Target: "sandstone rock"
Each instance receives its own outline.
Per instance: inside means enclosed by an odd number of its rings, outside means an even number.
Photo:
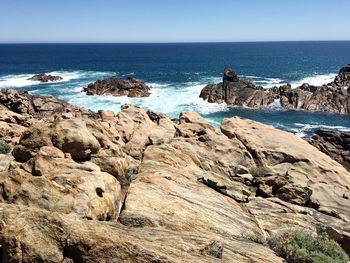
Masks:
[[[103,80],[98,80],[94,83],[90,84],[82,90],[88,95],[109,95],[118,96],[139,97],[148,97],[150,94],[150,87],[143,82],[128,76],[127,80],[121,79],[115,77],[111,77]]]
[[[85,122],[78,120],[63,120],[55,123],[54,130],[52,136],[52,141],[53,145],[57,147],[66,153],[70,153],[73,159],[79,161],[89,159],[91,155],[96,153],[99,151],[100,147],[99,143],[95,137],[90,133],[86,126]]]
[[[349,253],[348,243],[350,234],[349,173],[339,164],[303,140],[293,135],[256,122],[234,118],[223,120],[220,130],[215,128],[195,113],[183,112],[176,123],[163,114],[127,105],[117,114],[102,111],[90,118],[75,119],[73,115],[68,118],[60,111],[55,120],[51,117],[39,122],[37,112],[30,118],[28,112],[20,114],[9,110],[18,108],[8,103],[0,122],[19,125],[25,129],[13,151],[14,159],[8,155],[0,156],[0,242],[3,262],[109,262],[116,261],[143,262],[261,262],[283,262],[270,249],[254,241],[292,230],[307,231],[314,234],[327,233]],[[236,80],[235,74],[227,70],[224,81]],[[303,89],[313,90],[311,86],[304,85]],[[334,135],[334,141],[345,140]],[[8,96],[20,96],[10,92]]]
[[[350,175],[342,166],[323,153],[316,151],[314,147],[310,145],[305,141],[287,132],[280,131],[268,126],[249,120],[244,120],[236,117],[229,119],[224,119],[221,126],[222,132],[230,138],[235,138],[241,141],[252,155],[255,161],[259,167],[268,167],[271,172],[269,177],[258,179],[263,182],[269,179],[272,186],[271,192],[272,196],[278,196],[285,200],[313,207],[328,214],[333,213],[337,216],[348,222],[350,221],[350,201],[343,198],[341,195],[349,193]],[[282,194],[279,190],[283,190]]]
[[[90,262],[113,262],[117,261],[126,262],[217,262],[219,256],[222,262],[256,262],[279,263],[284,262],[274,252],[264,246],[247,241],[227,238],[218,239],[214,243],[209,241],[214,237],[198,233],[187,234],[182,232],[157,229],[140,229],[127,227],[115,222],[109,222],[102,224],[96,221],[88,221],[79,219],[71,215],[63,215],[59,213],[53,213],[38,209],[23,206],[1,205],[0,219],[2,223],[0,241],[2,245],[3,262]]]
[[[121,190],[119,182],[111,175],[106,173],[100,172],[97,166],[94,167],[87,164],[77,164],[73,160],[62,158],[63,153],[47,155],[48,148],[46,147],[27,163],[23,164],[12,162],[8,170],[0,174],[0,180],[3,187],[1,190],[2,200],[14,204],[22,204],[62,213],[74,213],[83,218],[103,220],[112,220],[118,216],[122,202]],[[50,150],[51,152],[58,151],[56,150]]]
[[[38,74],[36,75],[35,75],[29,78],[28,80],[44,82],[51,82],[58,81],[64,79],[60,76],[58,76],[43,74]]]
[[[176,131],[174,123],[172,122],[170,118],[163,114],[159,114],[159,124],[152,121],[145,111],[143,109],[133,106],[127,105],[123,105],[117,116],[117,121],[116,128],[125,144],[124,149],[129,155],[137,159],[141,159],[143,152],[148,145],[161,144],[169,142],[174,136]]]

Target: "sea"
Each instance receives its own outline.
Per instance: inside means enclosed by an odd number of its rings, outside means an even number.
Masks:
[[[350,130],[350,115],[288,110],[282,109],[277,101],[268,107],[257,109],[228,106],[224,104],[212,104],[202,100],[199,96],[201,89],[208,84],[221,82],[224,67],[232,67],[240,77],[249,79],[258,85],[268,88],[288,83],[295,87],[304,83],[319,85],[331,82],[342,67],[350,62],[350,41],[321,41],[319,42],[250,42],[228,43],[184,43],[130,44],[0,44],[0,89],[7,89],[25,90],[32,94],[52,95],[71,103],[96,111],[100,109],[118,111],[123,104],[128,103],[165,113],[175,118],[183,111],[195,111],[214,125],[219,126],[222,119],[237,116],[254,120],[294,133],[302,137],[309,136],[318,128],[345,131]],[[81,92],[84,87],[97,80],[113,76],[124,78],[130,76],[143,80],[152,87],[150,98],[135,98],[104,96],[88,96]],[[63,80],[55,83],[40,83],[27,80],[31,75],[43,73],[63,76]]]

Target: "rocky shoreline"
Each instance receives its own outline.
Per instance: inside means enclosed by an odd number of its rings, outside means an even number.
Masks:
[[[289,85],[284,85],[279,87],[275,87],[267,89],[259,86],[255,86],[252,82],[243,79],[239,79],[235,71],[229,68],[225,69],[222,83],[208,85],[203,88],[199,96],[210,103],[221,103],[225,102],[228,105],[251,107],[255,108],[270,105],[277,99],[283,108],[314,111],[319,111],[350,114],[350,90],[348,89],[350,85],[350,63],[341,69],[333,82],[320,86],[314,86],[306,83],[299,87],[293,88]]]
[[[0,154],[0,241],[2,262],[111,262],[118,261],[141,262],[248,262],[285,262],[274,251],[255,240],[276,236],[286,231],[297,230],[316,235],[328,234],[350,255],[350,173],[340,164],[304,140],[294,135],[257,122],[236,117],[223,120],[219,129],[215,128],[196,113],[183,111],[176,122],[164,114],[145,110],[131,105],[124,105],[118,114],[107,111],[94,112],[71,105],[52,97],[35,96],[12,90],[1,90],[0,95],[0,138],[13,146],[10,154]],[[229,92],[251,84],[238,81],[232,73],[226,74]],[[263,103],[270,99],[254,89],[254,99]],[[247,96],[239,95],[240,101],[248,104]]]

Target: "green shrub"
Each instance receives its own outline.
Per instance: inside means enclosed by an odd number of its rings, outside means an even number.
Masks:
[[[125,173],[124,171],[125,176],[130,184],[133,180],[137,179],[136,178],[137,170],[137,168],[131,166],[127,168],[126,167]]]
[[[251,241],[255,243],[256,243],[266,246],[268,245],[268,240],[262,236],[255,234],[253,235],[243,235],[243,238]]]
[[[0,154],[6,154],[10,152],[11,150],[11,146],[5,142],[1,140],[0,141]]]
[[[339,245],[335,241],[331,240],[326,236],[324,235],[313,237],[309,235],[299,232],[290,232],[282,235],[275,239],[270,239],[269,242],[270,247],[274,250],[281,256],[291,263],[326,263],[330,262],[335,263],[347,263],[349,259],[347,255]]]

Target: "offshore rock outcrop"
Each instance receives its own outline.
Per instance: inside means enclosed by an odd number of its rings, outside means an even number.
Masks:
[[[43,74],[38,74],[36,75],[35,75],[29,78],[28,80],[44,82],[44,83],[49,82],[53,82],[58,81],[64,79],[60,76],[58,76]]]
[[[87,86],[82,90],[88,95],[107,95],[118,96],[139,97],[148,97],[150,94],[150,90],[151,88],[141,81],[131,77],[129,77],[126,79],[122,79],[113,77],[102,80],[98,80],[94,83],[92,83]]]
[[[298,109],[313,111],[320,111],[350,114],[350,94],[348,89],[350,81],[350,66],[348,65],[341,69],[333,82],[320,86],[313,86],[306,83],[299,87],[293,88],[289,85],[285,85],[268,89],[257,86],[246,80],[240,80],[232,69],[225,69],[222,83],[216,84],[211,84],[204,87],[199,96],[211,103],[225,103],[229,105],[252,107],[268,106],[278,99],[282,107],[290,109]]]
[[[350,87],[350,64],[348,64],[342,68],[339,72],[339,73],[335,78],[335,79],[330,85],[341,87],[346,87],[344,86]]]
[[[229,105],[243,106],[250,107],[255,107],[266,106],[270,104],[275,100],[276,96],[273,92],[268,92],[262,87],[256,86],[251,82],[247,80],[243,80],[239,79],[233,69],[227,68],[224,72],[223,78],[223,82],[218,84],[211,84],[206,86],[200,93],[200,97],[207,101],[211,103],[221,103],[225,102]]]
[[[28,124],[10,155],[0,155],[0,241],[3,262],[111,262],[115,261],[148,262],[262,262],[284,262],[271,249],[252,241],[248,237],[263,238],[276,235],[287,230],[299,230],[315,234],[327,233],[350,254],[350,199],[350,173],[341,165],[305,141],[293,135],[253,121],[237,118],[224,119],[219,130],[215,128],[194,112],[183,112],[176,123],[165,115],[129,105],[124,105],[118,114],[101,111],[90,118],[83,115],[40,119],[33,116],[12,112],[9,107],[2,106],[8,118],[28,120]]]

